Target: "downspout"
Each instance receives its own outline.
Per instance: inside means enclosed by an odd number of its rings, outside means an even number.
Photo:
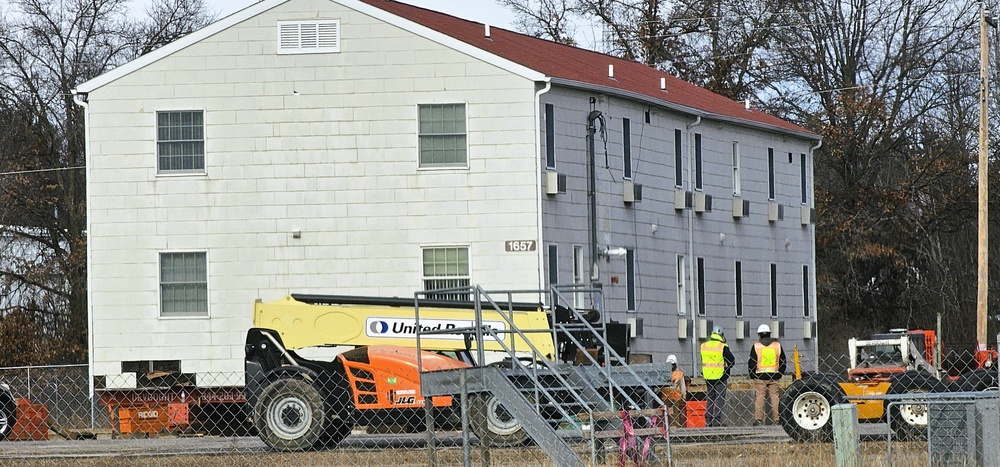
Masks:
[[[95,395],[94,372],[94,325],[93,302],[92,296],[94,287],[90,286],[88,273],[87,299],[88,303],[88,373],[89,395],[92,401]],[[86,179],[85,188],[87,193],[90,194],[91,174],[91,154],[89,149],[91,141],[89,119],[89,105],[87,101],[88,95],[73,89],[73,102],[84,109],[85,140],[84,145],[86,169],[85,167]],[[91,202],[86,202],[86,231],[87,257],[86,261],[87,271],[92,271],[92,244],[88,236],[91,231]],[[91,427],[96,427],[96,414],[91,403]]]
[[[540,101],[541,95],[547,92],[551,89],[551,82],[546,79],[544,87],[536,92],[534,100],[535,106],[535,124],[536,165],[537,229],[537,235],[538,241],[537,256],[539,276],[538,278],[539,290],[545,290],[545,264],[544,257],[547,251],[543,246],[544,239],[543,234],[543,216],[542,205],[544,196],[542,194],[542,174],[543,166],[541,162],[542,157],[540,107]]]
[[[595,121],[602,117],[602,113],[598,110],[594,109],[588,114],[587,131],[587,147],[588,185],[588,195],[589,213],[588,217],[590,234],[589,239],[591,268],[590,269],[590,278],[593,287],[598,285],[596,283],[599,278],[597,235],[596,178],[595,147],[595,136],[596,130]],[[595,107],[596,99],[591,97],[591,107]]]
[[[810,224],[812,242],[811,261],[812,274],[810,276],[811,288],[813,296],[809,298],[814,311],[813,321],[818,323],[818,294],[816,277],[818,272],[816,268],[816,230],[814,220],[810,219]],[[811,209],[815,209],[815,194],[814,189],[815,185],[814,170],[815,165],[814,152],[822,146],[823,140],[819,139],[815,146],[810,147],[810,154],[809,159],[812,169],[810,175],[810,190],[811,198],[808,205]],[[812,349],[814,361],[814,372],[819,372],[818,357],[818,337],[819,333],[817,328],[816,336],[813,336]]]
[[[697,363],[699,362],[698,353],[699,346],[697,334],[697,309],[695,288],[696,284],[694,272],[695,262],[693,243],[694,235],[693,231],[694,213],[693,206],[687,208],[688,226],[688,274],[690,279],[688,290],[690,298],[690,313],[693,332],[691,342],[693,368],[698,368]],[[700,124],[702,120],[702,116],[697,116],[695,121],[686,126],[687,150],[688,148],[687,161],[687,171],[686,184],[693,198],[694,193],[693,184],[693,141],[691,137],[691,130],[696,126]]]

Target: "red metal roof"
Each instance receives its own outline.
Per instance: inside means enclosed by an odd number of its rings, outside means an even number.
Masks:
[[[819,138],[813,132],[757,109],[747,110],[745,105],[638,62],[549,41],[491,26],[490,38],[486,38],[483,24],[391,0],[360,0],[365,3],[424,26],[483,50],[554,78],[572,81],[592,86],[604,86],[700,111],[710,116],[715,115],[802,134],[811,138]],[[609,65],[614,65],[614,79],[609,78]],[[660,90],[661,78],[665,79],[666,91]]]

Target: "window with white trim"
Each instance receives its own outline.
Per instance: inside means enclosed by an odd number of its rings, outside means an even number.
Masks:
[[[277,21],[278,37],[278,54],[287,54],[334,53],[340,52],[340,20],[310,20],[306,21]]]
[[[802,265],[802,288],[803,292],[802,296],[803,300],[803,317],[810,318],[810,284],[809,265]]]
[[[778,318],[778,307],[777,284],[778,279],[777,272],[777,263],[770,263],[770,307],[771,317]]]
[[[574,245],[573,250],[573,284],[579,288],[583,286],[584,282],[584,273],[585,267],[583,250],[583,246],[579,245]],[[585,301],[584,292],[577,290],[574,294],[574,307],[579,308],[583,308]]]
[[[555,137],[555,124],[554,105],[547,103],[545,106],[545,135],[546,157],[546,168],[554,170],[556,166]]]
[[[734,279],[735,285],[735,316],[738,318],[743,316],[743,291],[742,268],[742,261],[735,261],[735,275]]]
[[[160,306],[161,316],[208,316],[207,272],[207,254],[203,252],[172,252],[160,254]]]
[[[806,162],[807,164],[806,154],[800,152],[800,190],[801,196],[800,198],[801,204],[806,205],[808,204],[808,200],[807,196],[808,192],[807,181],[807,171]]]
[[[466,105],[462,104],[422,104],[418,106],[419,163],[420,167],[464,167],[468,165],[467,158]]]
[[[675,186],[678,187],[683,187],[683,170],[682,139],[682,130],[678,129],[675,129],[674,134],[674,142]]]
[[[637,302],[636,301],[636,275],[635,252],[633,249],[626,249],[626,285],[627,311],[636,311]]]
[[[733,141],[732,158],[732,162],[733,192],[734,196],[741,196],[740,163],[741,165],[740,156],[740,148],[739,141]]]
[[[429,290],[468,287],[470,282],[469,252],[468,247],[434,247],[422,249],[423,288]],[[470,300],[469,292],[456,292],[430,294],[426,295],[427,298],[447,300]]]
[[[698,314],[701,316],[706,316],[707,314],[705,286],[706,288],[705,275],[705,262],[703,257],[696,258],[697,288],[697,294],[698,304],[697,302]]]
[[[205,142],[204,111],[190,111],[162,111],[156,112],[157,128],[157,172],[161,174],[168,173],[205,173]]]
[[[677,314],[681,316],[686,316],[686,281],[685,277],[686,263],[684,255],[677,255],[676,264],[677,298]]]
[[[694,163],[695,175],[695,189],[701,191],[703,188],[703,170],[702,147],[702,135],[699,133],[694,133],[694,143],[695,159]]]
[[[623,175],[625,179],[633,179],[632,166],[632,158],[631,154],[632,150],[631,143],[631,127],[629,118],[622,118],[622,133],[623,155]]]
[[[768,152],[768,200],[775,200],[775,164],[774,149],[769,147]]]

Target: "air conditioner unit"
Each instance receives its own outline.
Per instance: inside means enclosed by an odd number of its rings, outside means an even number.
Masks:
[[[623,184],[623,201],[628,204],[642,201],[642,184],[636,184],[630,180],[625,180]]]
[[[698,319],[698,337],[701,339],[709,339],[711,330],[713,327],[713,321],[705,319]]]
[[[702,192],[694,192],[694,209],[696,213],[711,212],[712,210],[712,201],[713,199],[711,195],[708,195]]]
[[[816,336],[816,323],[813,321],[805,321],[803,329],[803,339],[810,339]]]
[[[800,215],[801,225],[807,225],[813,223],[814,214],[814,210],[808,206],[800,206]]]
[[[744,200],[740,198],[733,199],[732,212],[734,218],[740,218],[749,216],[750,212],[750,204],[748,200]]]
[[[686,339],[690,336],[689,327],[689,323],[687,318],[678,318],[677,327],[677,333],[678,339]]]
[[[675,189],[674,194],[674,204],[675,210],[683,210],[692,207],[692,197],[690,192],[685,191],[682,189]]]
[[[737,340],[742,340],[750,337],[750,323],[741,319],[736,322],[735,336]]]
[[[776,320],[772,320],[770,324],[771,332],[771,337],[776,338],[783,338],[785,333],[784,330],[784,321]]]
[[[567,192],[566,191],[567,178],[565,174],[561,174],[557,172],[546,172],[546,194],[550,195],[554,195]]]
[[[768,202],[768,218],[769,222],[775,222],[783,219],[783,205],[776,202]]]

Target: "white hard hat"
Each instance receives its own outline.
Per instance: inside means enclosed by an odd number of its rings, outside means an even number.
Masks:
[[[676,364],[677,362],[677,358],[675,355],[671,354],[670,356],[669,354],[666,360],[667,363]]]
[[[712,332],[713,334],[724,335],[724,331],[722,327],[723,326],[716,325],[715,327],[714,325]]]
[[[758,328],[757,333],[759,334],[766,333],[770,334],[771,330],[767,324],[761,324]]]

